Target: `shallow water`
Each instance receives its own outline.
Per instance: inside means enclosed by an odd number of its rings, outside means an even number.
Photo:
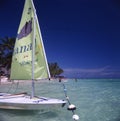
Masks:
[[[120,121],[120,80],[118,79],[86,79],[88,80],[82,79],[78,79],[77,81],[73,80],[69,80],[63,83],[65,84],[67,89],[67,93],[70,99],[71,103],[75,104],[77,108],[78,109],[74,112],[80,116],[80,121]],[[27,121],[73,121],[72,116],[72,112],[68,111],[67,108],[67,104],[64,108],[53,110],[41,112],[42,111],[27,111],[7,110],[0,110],[0,121],[22,121],[20,120]],[[41,96],[65,99],[65,97],[63,89],[63,85],[57,81],[57,82],[48,81],[48,82],[43,83],[37,82],[36,87],[36,95],[41,95]],[[31,93],[29,90],[31,87],[30,83],[19,83],[16,93],[23,90],[29,92],[27,93]],[[4,92],[9,92],[7,91],[13,92],[16,90],[17,84],[14,85],[4,85],[0,86],[0,91],[1,93],[4,89]]]

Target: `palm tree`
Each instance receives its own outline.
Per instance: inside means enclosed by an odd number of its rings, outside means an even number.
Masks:
[[[56,62],[54,63],[48,63],[51,76],[51,77],[55,77],[59,75],[64,72],[58,65]]]
[[[0,48],[0,65],[1,65],[7,69],[8,71],[11,67],[12,55],[14,48],[15,40],[17,40],[13,37],[9,38],[10,37],[4,37],[6,38],[1,38],[0,41],[1,39]]]
[[[7,69],[8,70],[11,68],[12,56],[14,48],[14,46],[16,38],[12,37],[11,38],[7,37],[0,39],[1,40],[0,47],[0,66],[1,66]],[[63,71],[60,67],[59,67],[57,63],[56,62],[54,63],[48,63],[50,71],[51,77],[54,77],[59,75],[64,72]]]

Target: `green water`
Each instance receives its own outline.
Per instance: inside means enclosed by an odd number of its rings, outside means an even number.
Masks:
[[[76,81],[74,80],[69,80],[63,84],[65,84],[67,89],[67,93],[70,99],[71,103],[75,104],[77,108],[76,112],[80,117],[80,121],[120,121],[120,80],[118,79],[86,79],[88,80],[82,79],[80,79]],[[67,105],[61,109],[57,109],[48,111],[40,112],[42,111],[21,111],[13,110],[15,111],[7,110],[0,110],[0,121],[73,121],[72,116],[72,112],[68,111],[67,109]],[[37,82],[36,87],[36,95],[56,98],[65,99],[63,88],[63,85],[57,81],[55,82],[50,81],[43,83]],[[19,92],[23,91],[23,90],[29,93],[31,93],[30,89],[31,87],[30,83],[20,83],[17,89],[16,93]],[[16,85],[18,84],[16,84],[12,86],[10,85],[4,85],[0,86],[0,89],[1,93],[4,89],[4,93],[8,91],[13,92],[16,90]]]

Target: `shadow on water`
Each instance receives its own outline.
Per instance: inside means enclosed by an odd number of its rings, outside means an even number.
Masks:
[[[0,121],[5,121],[1,119],[3,119],[2,114],[7,114],[9,116],[35,116],[39,117],[52,118],[59,116],[58,115],[56,111],[52,111],[38,110],[30,111],[32,110],[7,110],[3,109],[5,110],[0,110]]]
[[[37,113],[39,111],[35,111],[21,110],[7,110],[3,109],[5,110],[0,110],[0,113],[7,113],[9,115],[16,115],[20,116],[21,115],[22,116],[27,115],[25,116],[29,115],[33,115]]]
[[[36,119],[39,119],[37,120],[41,119],[43,121],[56,121],[54,120],[58,119],[58,114],[59,116],[58,112],[48,111],[50,112],[47,112],[42,114],[38,114],[36,115]],[[33,120],[32,120],[30,121],[35,121]]]
[[[51,118],[56,117],[59,115],[55,112],[49,111],[49,112],[44,113],[41,115],[47,118]]]

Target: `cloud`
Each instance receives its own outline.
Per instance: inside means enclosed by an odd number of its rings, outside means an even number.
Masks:
[[[64,74],[66,77],[70,77],[85,78],[120,78],[120,70],[118,69],[113,69],[109,66],[104,66],[106,67],[98,68],[91,68],[87,69],[77,68],[71,69],[73,68],[64,69]]]

